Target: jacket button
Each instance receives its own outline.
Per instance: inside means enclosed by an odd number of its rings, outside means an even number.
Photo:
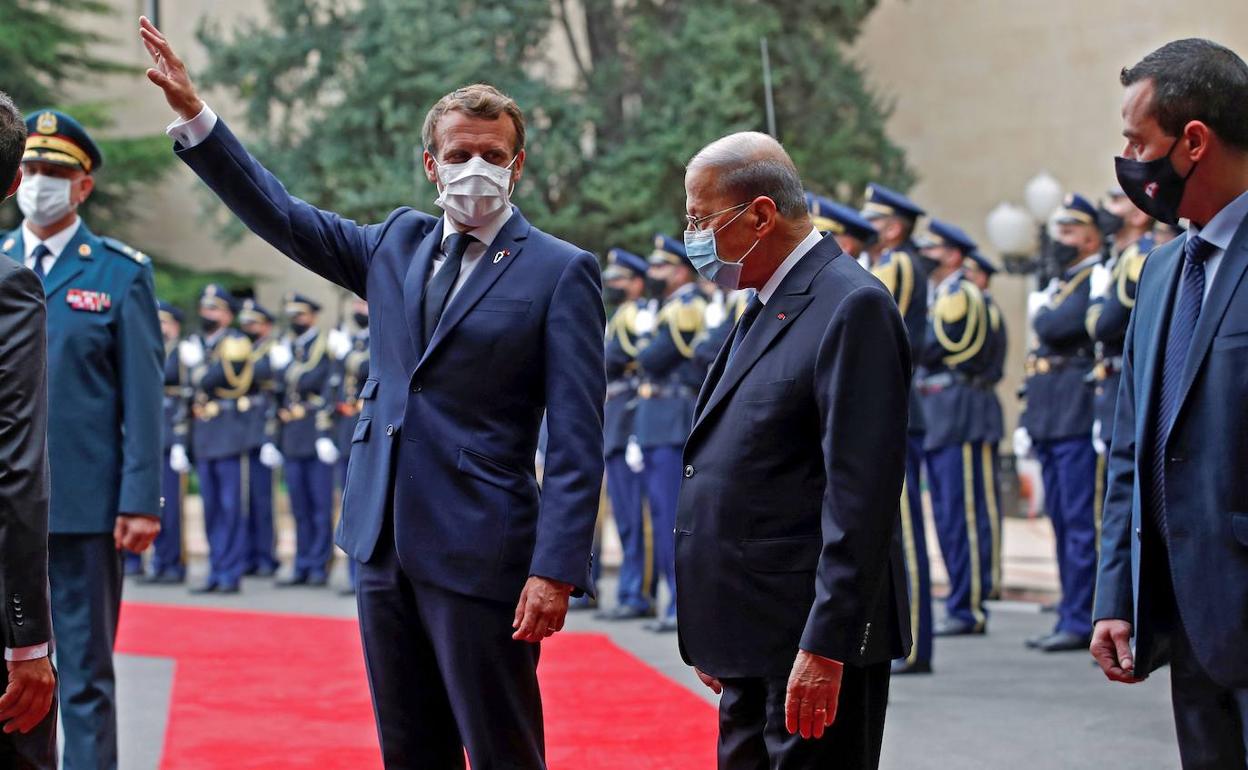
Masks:
[[[693,478],[696,474],[696,470],[693,465],[685,465],[684,474],[684,478],[689,479]]]
[[[423,389],[423,385],[419,383],[414,383],[411,389],[413,393],[420,393]]]
[[[1141,531],[1140,527],[1135,529],[1135,534],[1138,541],[1141,537]]]
[[[386,436],[393,436],[395,430],[394,425],[390,424],[386,426]]]

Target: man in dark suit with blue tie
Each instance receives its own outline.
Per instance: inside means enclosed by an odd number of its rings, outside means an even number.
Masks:
[[[472,85],[445,95],[428,113],[422,134],[426,177],[437,186],[443,218],[400,207],[381,224],[362,226],[291,196],[198,98],[183,66],[160,33],[144,19],[142,36],[157,66],[147,72],[181,118],[170,129],[179,155],[252,230],[294,260],[369,301],[372,359],[353,438],[337,543],[360,564],[357,603],[383,758],[387,768],[463,768],[465,748],[473,768],[545,768],[543,726],[536,670],[541,641],[563,628],[570,593],[590,591],[590,547],[603,474],[604,312],[596,258],[531,226],[508,199],[524,168],[524,117],[515,102],[490,86]],[[544,412],[549,433],[540,495],[533,465]]]
[[[1180,753],[1184,768],[1243,768],[1248,762],[1248,473],[1248,375],[1248,94],[1248,65],[1232,51],[1206,40],[1188,39],[1169,43],[1122,72],[1125,151],[1116,164],[1122,189],[1140,209],[1166,224],[1189,219],[1189,231],[1153,252],[1144,265],[1126,338],[1110,460],[1091,652],[1110,680],[1137,683],[1168,661]]]
[[[879,760],[892,659],[906,656],[910,643],[905,574],[897,527],[907,448],[907,409],[911,367],[906,327],[888,290],[811,224],[796,168],[778,142],[762,133],[728,135],[698,152],[686,171],[688,255],[704,278],[729,289],[758,289],[716,359],[698,398],[692,431],[684,450],[684,477],[677,514],[678,623],[682,655],[709,687],[721,693],[719,767],[723,770],[774,768],[875,768]]]

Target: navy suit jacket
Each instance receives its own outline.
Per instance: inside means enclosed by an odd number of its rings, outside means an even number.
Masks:
[[[1179,613],[1199,662],[1213,679],[1230,688],[1248,688],[1248,491],[1248,327],[1248,220],[1240,226],[1225,255],[1203,305],[1181,381],[1183,400],[1169,434],[1164,467],[1165,505],[1168,535],[1164,540],[1152,522],[1151,493],[1153,426],[1160,396],[1161,350],[1165,339],[1183,260],[1184,236],[1156,250],[1145,262],[1137,293],[1137,305],[1127,332],[1110,461],[1094,619],[1114,618],[1134,621],[1137,676],[1146,675],[1167,661],[1167,643],[1155,608],[1159,589],[1171,578]],[[1163,567],[1168,551],[1170,571]]]
[[[193,148],[176,148],[181,157],[250,229],[300,264],[369,301],[372,358],[353,439],[337,541],[354,559],[369,560],[392,503],[394,535],[399,558],[408,576],[462,593],[514,602],[528,575],[540,575],[590,590],[589,556],[603,473],[604,327],[598,262],[591,254],[532,227],[517,209],[445,311],[428,347],[422,350],[422,293],[442,237],[442,220],[411,209],[397,209],[383,223],[363,226],[294,198],[244,148],[220,119],[208,139]],[[534,459],[543,412],[547,414],[550,435],[541,494],[535,479]]]
[[[716,677],[787,676],[799,648],[852,665],[866,665],[905,656],[910,644],[905,578],[897,526],[907,443],[907,409],[911,370],[907,332],[894,301],[880,282],[843,254],[832,238],[824,238],[782,281],[728,365],[722,348],[698,399],[694,426],[684,451],[685,468],[677,515],[678,618],[682,654],[687,662]]]

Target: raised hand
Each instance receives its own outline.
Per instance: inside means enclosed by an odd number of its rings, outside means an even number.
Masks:
[[[154,66],[146,71],[146,75],[152,83],[161,88],[170,107],[184,120],[190,120],[202,111],[204,104],[198,95],[184,64],[173,51],[166,38],[146,16],[140,18],[140,36],[152,59]]]

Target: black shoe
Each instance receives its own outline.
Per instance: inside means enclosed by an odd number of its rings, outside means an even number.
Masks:
[[[1053,613],[1057,612],[1058,606],[1057,602],[1043,603],[1040,608],[1042,613]]]
[[[982,635],[986,633],[986,627],[965,622],[954,618],[945,618],[937,623],[934,627],[933,631],[933,635],[937,637],[970,636],[968,635]]]
[[[1056,632],[1047,632],[1042,634],[1029,638],[1024,641],[1024,645],[1029,649],[1037,649]]]
[[[1091,639],[1090,635],[1083,635],[1070,632],[1060,631],[1052,634],[1037,644],[1036,649],[1045,653],[1075,651],[1088,651]]]
[[[301,586],[308,583],[308,577],[307,573],[299,572],[294,572],[288,578],[278,579],[275,584],[278,587],[288,587]]]
[[[573,612],[580,611],[595,610],[598,606],[597,599],[585,596],[570,598],[568,610]]]
[[[189,589],[190,593],[196,595],[213,593],[217,592],[219,588],[216,582],[211,580],[201,585]]]
[[[356,590],[354,586],[348,585],[349,586],[342,587],[338,589],[338,595],[345,597],[353,596],[356,594]]]
[[[148,576],[143,582],[154,585],[178,585],[185,582],[185,578],[182,574],[171,572],[164,572]]]
[[[916,661],[913,663],[908,663],[903,659],[893,661],[891,667],[891,675],[897,675],[920,674],[932,674],[932,667],[930,661]]]
[[[249,573],[250,575],[261,578],[272,578],[276,573],[278,569],[274,566],[264,566],[256,568]]]
[[[236,594],[240,593],[240,587],[238,583],[232,583],[230,584],[224,584],[217,587],[216,592],[222,594]]]
[[[645,630],[661,634],[676,632],[678,627],[676,618],[663,618],[663,619],[648,623],[643,626]]]
[[[309,573],[307,580],[307,585],[311,587],[323,587],[328,585],[328,576],[325,572],[319,571]]]
[[[656,614],[653,608],[642,609],[629,605],[617,605],[616,607],[596,613],[593,617],[598,620],[611,621],[622,621],[646,618],[654,618]]]

